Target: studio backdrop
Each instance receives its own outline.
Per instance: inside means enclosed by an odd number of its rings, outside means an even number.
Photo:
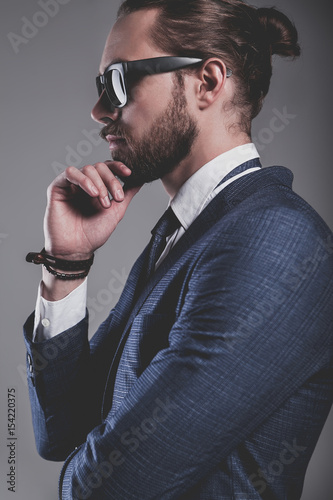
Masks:
[[[57,500],[58,475],[62,464],[43,461],[38,455],[35,448],[26,380],[25,351],[21,327],[34,308],[41,269],[25,262],[25,254],[43,248],[43,218],[46,201],[46,190],[51,181],[69,165],[82,167],[86,164],[109,159],[109,150],[98,134],[100,128],[89,116],[96,99],[95,79],[106,37],[116,17],[119,0],[1,0],[1,27],[0,63],[1,73],[1,149],[0,246],[1,284],[0,319],[1,323],[0,374],[0,496],[1,500]],[[253,0],[253,4],[260,7],[273,5],[291,17],[298,28],[303,52],[301,58],[294,62],[277,58],[274,62],[274,71],[271,88],[262,111],[254,123],[253,136],[264,166],[282,165],[291,169],[295,176],[294,189],[313,206],[332,229],[333,225],[332,190],[333,186],[331,117],[333,80],[331,67],[333,38],[331,25],[332,6],[329,0],[273,0]],[[166,207],[168,200],[161,183],[157,182],[144,187],[135,198],[124,219],[109,241],[96,255],[96,262],[89,278],[88,301],[91,335],[117,301],[133,263],[149,239],[151,229]],[[331,412],[308,469],[302,500],[333,500],[333,416]],[[10,490],[12,476],[14,487]]]

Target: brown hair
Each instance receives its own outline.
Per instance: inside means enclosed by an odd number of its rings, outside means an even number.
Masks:
[[[242,130],[250,134],[251,122],[261,110],[264,99],[268,92],[272,73],[272,55],[275,54],[286,57],[296,57],[300,55],[297,30],[288,17],[274,8],[256,8],[245,3],[241,0],[125,0],[119,10],[119,17],[138,10],[153,8],[161,10],[151,34],[153,40],[157,47],[168,53],[175,55],[192,56],[207,59],[213,56],[220,58],[233,72],[233,76],[237,81],[237,89],[232,104],[240,110]]]

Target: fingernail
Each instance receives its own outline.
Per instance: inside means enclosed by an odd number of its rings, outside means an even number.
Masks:
[[[96,187],[95,186],[91,186],[91,191],[93,195],[98,196],[99,194],[99,193]]]
[[[103,203],[105,207],[110,207],[111,205],[111,204],[110,200],[108,196],[107,196],[103,199]]]
[[[124,199],[124,195],[123,191],[119,189],[119,190],[116,191],[116,198],[120,201],[122,201]]]

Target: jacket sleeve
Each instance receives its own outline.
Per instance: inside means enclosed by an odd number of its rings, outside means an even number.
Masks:
[[[36,444],[37,450],[42,457],[49,460],[62,461],[78,446],[85,441],[88,432],[101,421],[100,409],[106,377],[113,351],[117,344],[117,331],[112,331],[112,324],[113,312],[109,315],[89,343],[88,338],[88,313],[85,319],[75,326],[51,339],[40,342],[33,342],[34,313],[29,317],[24,327],[24,337],[27,349],[27,366],[29,393]],[[108,355],[108,362],[102,362],[105,355]]]
[[[310,223],[308,217],[286,209],[271,209],[244,217],[237,225],[219,230],[215,228],[203,250],[199,253],[187,284],[181,311],[169,333],[169,346],[158,353],[133,386],[116,413],[94,428],[83,443],[65,462],[60,482],[60,493],[63,500],[82,499],[99,500],[170,499],[177,498],[204,477],[225,458],[314,374],[332,364],[333,264],[332,236],[323,227],[319,228]]]

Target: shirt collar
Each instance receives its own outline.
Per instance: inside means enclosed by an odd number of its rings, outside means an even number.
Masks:
[[[178,218],[185,231],[200,213],[207,199],[224,177],[228,175],[232,170],[246,162],[261,157],[253,143],[249,143],[234,148],[218,156],[206,164],[193,174],[182,186],[170,202],[171,207]]]

